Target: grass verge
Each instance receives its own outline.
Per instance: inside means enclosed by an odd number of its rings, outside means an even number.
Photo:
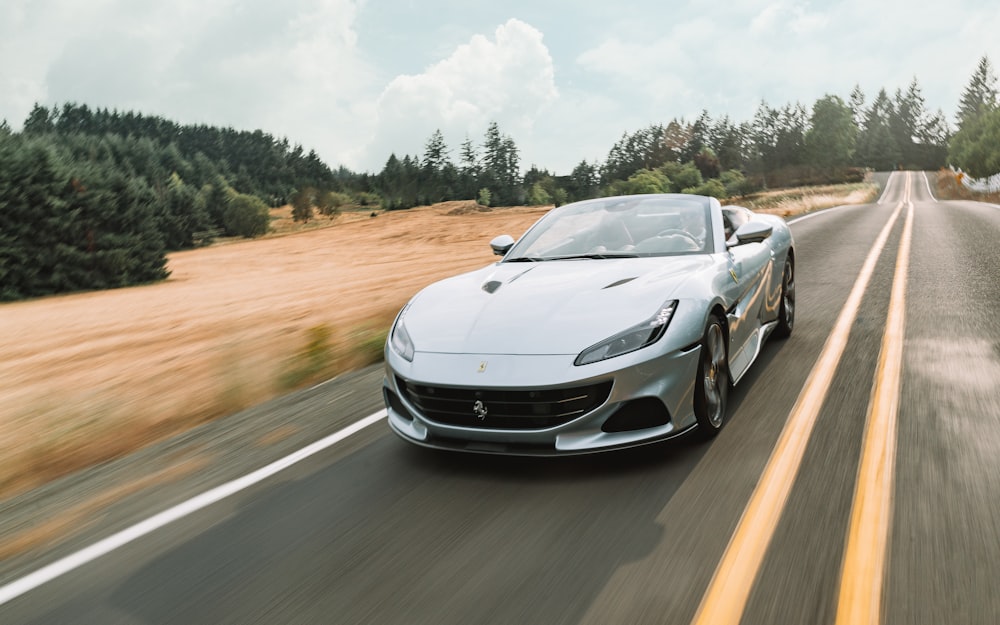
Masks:
[[[771,190],[725,200],[724,204],[744,206],[755,211],[789,217],[846,204],[865,204],[874,202],[881,191],[877,185],[867,182],[846,184]]]

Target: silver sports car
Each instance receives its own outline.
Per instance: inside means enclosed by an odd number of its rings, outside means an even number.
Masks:
[[[549,455],[597,452],[659,441],[692,430],[704,437],[714,436],[725,423],[728,389],[745,375],[770,333],[783,338],[792,332],[795,310],[794,253],[791,232],[782,219],[719,203],[717,199],[693,195],[665,194],[610,197],[564,205],[547,213],[516,242],[506,234],[491,241],[491,248],[503,259],[482,269],[437,282],[419,292],[398,314],[386,342],[384,394],[389,424],[403,439],[426,447],[486,453]]]

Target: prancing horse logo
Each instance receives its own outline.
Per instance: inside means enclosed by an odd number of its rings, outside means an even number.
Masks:
[[[476,400],[473,407],[473,411],[480,420],[484,420],[487,416],[488,410],[487,408],[481,400]]]

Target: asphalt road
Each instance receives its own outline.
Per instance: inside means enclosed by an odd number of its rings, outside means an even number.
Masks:
[[[1000,207],[968,202],[936,202],[920,173],[894,173],[879,204],[828,210],[793,224],[798,256],[796,333],[786,341],[768,343],[753,369],[730,396],[730,422],[717,439],[706,445],[683,439],[638,450],[583,458],[528,459],[439,454],[409,446],[391,435],[384,420],[250,488],[176,521],[0,605],[0,624],[184,624],[319,623],[436,624],[515,623],[692,623],[773,451],[879,233],[894,218],[801,458],[785,479],[791,484],[772,535],[749,536],[767,549],[751,571],[751,586],[734,624],[835,624],[848,543],[861,453],[871,443],[864,433],[875,381],[886,374],[879,365],[900,246],[912,204],[912,233],[905,298],[900,379],[893,418],[895,451],[890,455],[887,534],[869,550],[886,554],[874,593],[881,601],[874,622],[909,624],[1000,623],[1000,391]],[[323,386],[268,408],[280,422],[282,410],[339,425],[365,417],[379,405],[378,373],[372,372]],[[116,528],[98,523],[62,549],[67,553]],[[161,505],[145,500],[149,515],[194,493],[168,492]],[[346,405],[335,400],[347,391],[365,398]]]

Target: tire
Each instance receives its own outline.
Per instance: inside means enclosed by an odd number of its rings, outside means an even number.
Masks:
[[[728,359],[726,350],[725,337],[721,323],[716,317],[711,317],[708,323],[702,340],[696,379],[695,383],[694,408],[697,423],[696,434],[702,441],[714,438],[722,428],[725,422],[729,383]]]
[[[790,257],[786,262],[783,270],[779,310],[778,317],[778,324],[773,333],[775,337],[781,339],[788,338],[793,331],[795,315],[795,296],[794,265]]]

